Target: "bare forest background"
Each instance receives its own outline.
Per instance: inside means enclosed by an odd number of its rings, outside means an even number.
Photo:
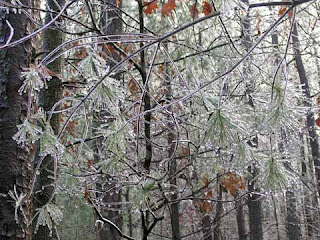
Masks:
[[[315,0],[19,0],[0,0],[0,240],[35,240],[99,240],[142,239],[205,240],[320,239],[320,154],[319,150],[320,108],[320,0]]]

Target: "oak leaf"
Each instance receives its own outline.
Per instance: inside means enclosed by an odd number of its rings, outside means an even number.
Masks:
[[[129,88],[131,93],[136,94],[139,90],[140,89],[135,79],[133,78],[131,78],[128,83],[128,88]]]
[[[212,13],[213,12],[213,8],[211,4],[209,2],[205,1],[203,2],[202,13],[206,16]]]
[[[168,2],[163,4],[162,6],[161,13],[163,17],[166,16],[171,16],[173,11],[176,7],[175,0],[168,0]]]
[[[315,122],[318,127],[320,127],[320,117],[318,118],[317,118]]]
[[[284,13],[287,9],[287,7],[286,6],[282,6],[279,10],[278,15],[280,16],[284,14]]]
[[[150,2],[143,2],[143,4],[145,7],[144,11],[146,15],[151,15],[154,11],[155,13],[157,8],[158,10],[158,0],[153,0]]]

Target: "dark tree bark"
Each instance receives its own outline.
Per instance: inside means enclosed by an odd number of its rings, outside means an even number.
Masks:
[[[262,218],[262,213],[260,195],[256,193],[260,190],[256,188],[255,184],[257,175],[258,175],[258,171],[256,167],[254,166],[253,166],[249,168],[250,177],[248,185],[248,191],[251,192],[248,198],[249,218],[250,240],[261,240],[263,239]]]
[[[311,99],[309,83],[301,55],[300,48],[300,44],[298,36],[297,25],[296,23],[293,23],[292,41],[296,65],[299,76],[300,82],[303,86],[303,90],[306,97],[307,101],[305,101],[305,106],[311,107],[311,103],[308,101]],[[315,170],[315,176],[317,183],[318,190],[318,194],[320,194],[320,161],[319,148],[318,137],[315,128],[315,124],[314,115],[312,111],[310,111],[307,116],[306,123],[309,137],[311,152]]]
[[[215,227],[214,228],[214,234],[213,239],[216,240],[221,240],[222,236],[220,227],[220,223],[221,217],[223,213],[222,197],[223,197],[222,187],[219,183],[218,192],[217,200],[218,200],[216,204],[216,213],[214,218],[214,222],[213,222]],[[219,181],[219,177],[218,176],[217,181]]]
[[[286,198],[287,204],[286,202],[287,210],[287,223],[288,239],[291,240],[299,240],[301,236],[299,221],[299,219],[297,215],[296,204],[296,199],[293,191],[292,190],[288,190],[286,193]]]
[[[40,174],[37,183],[38,188],[33,200],[34,209],[41,208],[47,204],[54,193],[54,181],[53,177],[54,167],[54,160],[52,156],[48,155],[43,160],[40,169]],[[41,91],[40,101],[39,105],[42,106],[45,112],[50,112],[55,103],[62,99],[63,95],[63,90],[62,81],[56,76],[52,76],[52,79],[47,84],[48,88]],[[63,33],[57,29],[49,28],[43,33],[43,48],[45,52],[50,52],[63,42]],[[38,231],[33,235],[33,239],[48,240],[53,238],[47,226],[39,226]],[[61,114],[53,114],[50,120],[50,124],[55,134],[57,135],[59,131]],[[64,5],[65,1],[63,0],[47,0],[47,9],[58,11]],[[47,65],[47,68],[60,75],[62,64],[62,57]],[[47,12],[45,19],[46,23],[50,22],[54,16]],[[37,164],[38,157],[36,155],[35,162]],[[55,110],[59,110],[58,106]]]
[[[168,137],[168,143],[169,147],[168,156],[170,159],[169,171],[170,181],[170,189],[172,193],[171,200],[174,201],[178,198],[178,191],[176,174],[177,170],[177,164],[176,160],[173,155],[175,151],[175,142],[174,144],[175,136],[175,126],[173,122],[172,116],[169,116],[168,123],[168,130],[169,128]],[[180,240],[181,238],[180,232],[179,211],[179,202],[175,202],[170,205],[171,216],[170,214],[171,221],[172,239],[175,240]],[[171,78],[168,70],[168,66],[166,66],[166,82],[167,92],[166,97],[168,102],[172,102],[172,93]],[[168,112],[172,112],[172,106],[168,106]]]
[[[108,219],[117,225],[122,230],[123,219],[121,211],[121,199],[122,191],[117,189],[116,184],[118,180],[108,175],[104,177],[99,175],[96,185],[97,199],[102,216]],[[103,6],[101,14],[100,25],[102,34],[118,34],[122,32],[121,12],[115,8],[117,4],[117,0],[103,0],[102,2]],[[115,228],[108,224],[102,225],[98,224],[97,229],[97,240],[118,240],[122,238],[119,233]],[[94,121],[94,125],[100,124],[99,119],[103,119],[110,114],[107,109],[102,109],[104,110],[95,112]],[[95,159],[97,163],[101,160],[99,153],[102,147],[102,140],[100,137],[96,142],[96,155]],[[108,64],[112,67],[115,63],[115,61],[120,61],[120,55],[116,50],[110,56],[113,60],[108,61]],[[115,74],[115,78],[120,80],[119,74]],[[104,50],[108,53],[107,49]]]
[[[146,140],[145,143],[145,160],[143,165],[145,170],[148,172],[150,171],[150,167],[152,159],[153,152],[152,151],[152,145],[150,140],[151,138],[151,112],[149,112],[145,114],[144,119],[144,131]],[[144,111],[147,111],[151,109],[151,105],[149,91],[149,85],[147,82],[146,66],[145,53],[146,52],[142,51],[140,53],[140,69],[141,67],[140,73],[142,80],[143,85],[145,85],[145,93],[143,97],[144,109]],[[144,24],[143,5],[143,1],[142,0],[138,0],[139,8],[140,33],[144,33],[145,29]],[[141,41],[140,46],[142,48],[144,44]]]
[[[310,238],[312,238],[313,232],[313,223],[311,205],[311,200],[309,194],[309,190],[305,185],[303,189],[304,195],[304,202],[303,206],[305,219],[306,228],[307,236]],[[308,158],[308,157],[305,156],[304,147],[305,146],[301,146],[301,154],[302,158],[301,167],[301,174],[303,178],[303,179],[307,179],[308,174],[307,173],[307,166],[306,162]],[[302,133],[300,138],[303,139]]]
[[[288,240],[296,240],[300,239],[301,234],[298,215],[296,205],[296,198],[294,193],[290,188],[286,193],[287,221]],[[291,162],[288,161],[288,157],[286,153],[286,146],[288,146],[288,138],[285,129],[281,128],[280,127],[280,132],[279,134],[280,140],[278,144],[279,152],[281,153],[283,161],[284,166],[289,172],[292,169]],[[278,34],[277,30],[272,33],[272,43],[274,47],[275,51],[275,67],[277,68],[280,61],[279,50],[278,45],[279,43]]]
[[[202,229],[203,234],[203,238],[201,239],[206,240],[212,240],[212,226],[211,221],[210,214],[204,214],[202,218],[202,223],[203,231]]]
[[[295,62],[299,77],[306,99],[304,103],[305,107],[311,107],[311,99],[309,83],[302,58],[300,48],[300,44],[298,35],[297,25],[295,21],[293,24],[292,37],[292,42],[294,53]],[[316,132],[314,114],[311,110],[306,117],[306,124],[308,133],[311,152],[312,159],[314,167],[315,177],[317,188],[319,198],[320,192],[320,160],[319,149],[318,136]],[[314,200],[318,209],[318,198],[315,198]],[[318,219],[318,214],[317,210],[315,214],[314,212],[315,219]]]
[[[291,240],[299,240],[301,236],[300,223],[298,214],[297,210],[295,193],[293,191],[295,184],[292,183],[292,184],[288,190],[287,188],[286,195],[287,221],[287,225],[288,239]],[[287,152],[285,148],[288,144],[288,141],[286,132],[282,129],[280,129],[280,138],[281,138],[278,145],[280,153],[282,154],[282,158],[284,162],[284,167],[290,172],[292,169],[291,164],[288,160],[288,156],[287,158],[286,153]]]
[[[237,190],[236,196],[235,194],[235,205],[237,209],[236,210],[236,214],[237,224],[238,234],[239,240],[247,240],[248,233],[247,232],[245,217],[243,206],[243,198],[236,200],[239,196],[239,192]]]
[[[258,172],[257,166],[253,164],[248,168],[250,175],[248,182],[248,191],[252,192],[248,198],[249,220],[250,240],[263,240],[262,219],[262,213],[260,195],[256,193],[260,191],[255,185],[256,179]],[[242,42],[245,47],[246,51],[248,51],[252,45],[251,32],[251,26],[249,12],[248,10],[242,18],[242,32],[243,38]],[[250,102],[251,95],[250,94],[254,91],[255,85],[254,79],[249,79],[250,74],[251,70],[249,63],[245,63],[244,72],[244,78],[247,79],[246,88],[246,94],[249,98],[249,102]],[[241,0],[245,5],[249,5],[249,0]],[[256,147],[258,147],[258,135],[255,138],[256,143]],[[256,111],[254,105],[249,103],[250,106],[252,106],[253,110]]]
[[[21,72],[23,67],[28,67],[31,62],[32,48],[29,40],[15,47],[0,51],[0,240],[7,240],[31,239],[32,229],[27,225],[31,218],[31,200],[25,198],[21,208],[18,208],[17,213],[18,219],[15,219],[15,202],[8,194],[9,190],[13,191],[15,185],[18,195],[23,194],[28,195],[31,190],[32,166],[33,153],[31,146],[23,148],[18,145],[12,138],[18,130],[17,125],[22,123],[27,115],[27,104],[28,100],[26,94],[20,95],[17,90],[22,86]],[[10,34],[10,30],[8,22],[14,30],[12,41],[16,40],[28,35],[32,27],[30,22],[25,14],[14,13],[11,9],[8,14],[5,9],[0,9],[0,45],[4,45],[8,39]],[[22,4],[29,6],[29,1],[21,0]],[[21,209],[23,209],[25,217],[23,215]]]

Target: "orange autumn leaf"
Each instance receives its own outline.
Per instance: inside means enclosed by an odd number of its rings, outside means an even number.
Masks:
[[[212,207],[213,208],[211,203],[210,202],[210,201],[205,200],[202,204],[201,209],[203,212],[208,213],[212,211]]]
[[[133,49],[132,45],[125,45],[123,51],[126,53],[128,53],[132,51]]]
[[[139,91],[139,87],[136,81],[132,78],[131,78],[128,83],[128,88],[129,88],[131,93],[135,94]]]
[[[199,11],[196,4],[194,4],[190,9],[190,14],[193,19],[197,19],[199,14]]]
[[[145,7],[144,11],[146,15],[151,15],[154,11],[155,13],[157,8],[158,10],[158,0],[153,0],[150,2],[143,2],[143,4]]]
[[[66,127],[66,131],[71,135],[74,137],[75,137],[76,131],[76,126],[78,122],[79,121],[75,120],[73,121],[69,121],[68,125]]]
[[[211,4],[206,1],[203,2],[202,13],[206,16],[212,13],[213,12],[213,8]]]
[[[195,206],[199,208],[201,212],[208,213],[212,211],[213,207],[210,201],[208,200],[195,200],[194,202],[194,206]]]
[[[94,166],[95,162],[94,160],[89,160],[91,159],[87,160],[87,170],[91,170],[91,167]]]
[[[85,12],[86,8],[85,7],[81,7],[83,8],[80,10],[80,15],[83,15]]]
[[[278,15],[280,16],[284,14],[287,9],[287,7],[286,6],[282,6],[279,10]]]
[[[120,7],[121,3],[121,0],[116,0],[116,3],[117,7]]]
[[[158,74],[162,74],[164,70],[164,69],[163,65],[159,65],[158,68],[157,74],[158,72]]]
[[[261,28],[261,24],[262,20],[260,16],[258,16],[258,20],[256,26],[258,35],[261,35],[262,33]]]
[[[204,186],[208,186],[209,182],[208,178],[204,176],[201,178],[201,179]]]
[[[190,155],[189,148],[184,146],[182,146],[181,149],[182,155],[185,156],[189,156]]]
[[[318,127],[320,127],[320,117],[318,118],[317,118],[315,122]]]
[[[59,74],[51,70],[44,66],[42,67],[41,68],[39,71],[42,72],[40,73],[46,77],[51,76],[50,79],[51,77],[55,77],[61,79],[62,79],[62,76]]]
[[[245,189],[245,185],[244,181],[242,177],[235,174],[236,173],[228,172],[225,176],[223,180],[221,182],[222,187],[233,196],[235,196],[238,189],[239,190],[243,190]]]
[[[80,47],[74,54],[75,57],[82,59],[86,58],[87,54],[86,48],[84,47]]]
[[[206,192],[206,196],[212,198],[213,197],[213,193],[210,189],[210,191]]]
[[[86,184],[85,189],[85,191],[83,192],[83,196],[87,202],[89,197],[88,188]]]
[[[120,43],[116,43],[112,44],[111,43],[109,44],[105,44],[105,46],[107,50],[110,54],[113,54],[115,52],[115,48],[114,45],[119,47],[120,45]]]
[[[163,17],[166,16],[171,16],[173,11],[176,7],[175,0],[168,0],[168,2],[163,4],[162,6],[161,13]]]

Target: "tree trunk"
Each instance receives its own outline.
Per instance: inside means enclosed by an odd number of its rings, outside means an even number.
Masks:
[[[249,218],[250,240],[261,240],[263,239],[262,218],[262,213],[260,195],[255,192],[259,191],[255,186],[256,178],[258,174],[258,169],[254,166],[251,167],[249,167],[249,172],[251,175],[248,185],[248,191],[251,192],[248,198]]]
[[[288,240],[299,240],[301,236],[299,221],[296,208],[296,199],[293,191],[292,190],[288,190],[286,193],[286,198],[287,204],[286,202],[287,210],[287,226],[288,236]]]
[[[291,183],[291,186],[287,186],[290,188],[286,190],[286,195],[287,221],[287,225],[288,239],[291,240],[299,240],[301,236],[299,217],[298,215],[296,203],[296,197],[292,189],[295,189],[296,187],[294,183]],[[284,130],[280,128],[280,138],[281,138],[278,145],[280,153],[281,153],[283,161],[284,167],[290,172],[292,168],[290,163],[287,159],[289,158],[286,155],[287,150],[284,147],[288,145],[288,141],[287,136]]]
[[[214,231],[214,240],[221,240],[222,238],[220,226],[221,216],[223,212],[222,197],[223,195],[220,183],[218,186],[218,193],[217,200],[218,200],[216,204],[216,212],[214,220],[214,226],[215,224]],[[218,176],[217,181],[219,181],[219,177]]]
[[[48,155],[43,160],[40,169],[40,174],[37,180],[37,194],[35,194],[33,199],[34,209],[40,208],[46,205],[54,192],[54,180],[52,176],[54,172],[54,160],[52,156]],[[62,99],[63,95],[63,90],[62,81],[56,76],[52,76],[52,79],[47,84],[48,88],[41,91],[40,101],[39,105],[42,106],[45,112],[50,112],[55,103]],[[43,35],[43,48],[45,52],[49,53],[63,42],[63,33],[57,29],[47,28]],[[33,234],[33,239],[40,240],[52,239],[52,233],[50,236],[50,231],[47,226],[40,226],[37,232]],[[56,136],[59,132],[61,114],[53,114],[50,120],[50,124]],[[56,73],[61,74],[62,58],[58,58],[47,66],[47,68]],[[61,0],[54,1],[52,0],[47,0],[47,9],[57,11],[64,5],[65,1]],[[45,19],[45,23],[52,21],[52,14],[47,13]],[[36,155],[35,164],[37,164],[38,157]],[[55,110],[59,110],[58,106]]]
[[[243,201],[242,199],[238,199],[238,200],[235,200],[236,212],[237,226],[238,232],[238,236],[239,240],[247,240],[247,233],[245,217],[243,206]],[[238,190],[235,196],[235,199],[237,199],[239,197],[239,193]]]
[[[23,67],[28,67],[31,62],[31,57],[32,49],[30,41],[26,41],[14,47],[0,51],[0,240],[6,240],[31,239],[32,230],[28,225],[31,218],[31,200],[26,198],[21,207],[17,209],[17,219],[15,219],[15,202],[8,194],[9,191],[13,191],[15,187],[18,195],[24,194],[28,195],[31,190],[32,167],[33,155],[32,146],[20,147],[12,138],[18,130],[17,125],[22,123],[27,116],[27,106],[28,100],[25,94],[20,95],[17,90],[22,86],[21,72]],[[29,29],[32,29],[31,23],[25,14],[21,14],[15,13],[10,9],[9,14],[3,7],[0,11],[0,45],[4,45],[8,39],[10,34],[10,30],[8,22],[14,30],[12,41],[17,40],[31,33]],[[30,6],[29,1],[21,0],[21,3],[26,6]]]
[[[292,39],[293,48],[296,65],[299,76],[300,82],[303,86],[303,90],[306,97],[307,101],[305,101],[305,106],[311,107],[311,103],[308,101],[311,99],[308,79],[306,73],[302,59],[300,49],[300,45],[298,37],[297,25],[295,21],[293,26]],[[315,130],[315,126],[314,115],[311,110],[307,115],[306,121],[308,132],[312,157],[314,165],[315,171],[315,175],[317,183],[318,190],[318,194],[320,194],[320,164],[319,147],[318,138],[317,134]]]
[[[299,240],[301,235],[299,221],[296,205],[296,199],[295,195],[293,191],[289,189],[286,193],[287,220],[287,226],[288,236],[289,240]],[[289,159],[286,153],[286,147],[288,146],[288,142],[287,134],[284,128],[281,127],[279,135],[280,139],[278,144],[278,148],[283,160],[284,167],[290,172],[292,168],[291,163],[287,160]],[[280,61],[279,50],[278,46],[279,42],[278,37],[278,32],[274,31],[272,34],[272,43],[275,49],[275,67],[277,68]],[[291,185],[293,186],[288,186],[294,190],[294,184]],[[281,76],[280,79],[281,82]],[[277,80],[277,76],[276,77]]]
[[[202,229],[203,234],[203,238],[201,239],[206,240],[212,240],[212,230],[210,214],[207,214],[205,213],[202,218],[202,225],[203,231]]]
[[[145,160],[143,165],[145,170],[148,172],[150,171],[150,167],[152,159],[153,152],[152,151],[152,145],[150,141],[151,137],[151,112],[149,112],[145,114],[144,119],[144,132],[146,140],[145,143]],[[149,84],[147,83],[146,64],[145,55],[145,51],[141,51],[140,54],[140,65],[141,69],[140,73],[145,90],[144,96],[142,96],[144,105],[144,111],[147,111],[151,109],[151,104],[149,92]],[[142,0],[138,0],[139,8],[140,33],[143,34],[145,29],[144,24],[143,6],[143,2]],[[142,41],[140,44],[140,49],[144,45]]]
[[[249,218],[250,240],[263,240],[262,221],[262,213],[260,195],[256,193],[260,190],[255,186],[256,179],[258,172],[257,166],[253,164],[248,168],[250,176],[248,183],[248,191],[253,193],[251,193],[248,198]],[[251,32],[251,24],[250,20],[249,11],[245,11],[245,13],[242,19],[242,30],[243,38],[242,42],[245,47],[246,51],[248,51],[252,45]],[[246,62],[243,70],[244,78],[247,79],[246,87],[246,91],[245,93],[250,99],[251,95],[250,94],[254,92],[255,86],[255,80],[249,78],[251,70],[250,63]],[[249,0],[241,0],[245,5],[249,5]],[[255,141],[258,143],[258,135],[256,136]],[[252,106],[254,110],[255,111],[254,106]],[[258,144],[256,146],[258,148]]]
[[[301,55],[300,48],[300,44],[298,35],[297,25],[295,21],[293,24],[292,39],[293,48],[294,52],[294,56],[299,77],[305,96],[307,100],[303,103],[307,107],[311,107],[311,100],[309,84],[307,76]],[[320,196],[320,160],[319,149],[318,136],[316,132],[315,127],[314,113],[311,110],[306,117],[306,122],[309,138],[312,160],[313,160],[315,175],[315,179],[317,183],[317,187],[318,197]],[[315,216],[316,220],[318,218],[318,214],[316,210]],[[316,204],[315,208],[318,209],[318,200]]]
[[[96,185],[98,204],[101,211],[102,216],[110,220],[114,223],[121,229],[122,229],[123,220],[121,212],[121,197],[122,193],[121,189],[117,189],[116,184],[118,180],[114,178],[109,175],[104,176],[99,174]],[[115,8],[111,5],[117,5],[117,0],[103,0],[102,2],[103,6],[101,14],[100,24],[101,28],[102,34],[118,34],[122,32],[122,22],[120,18],[122,14]],[[122,238],[113,226],[107,224],[102,225],[98,224],[97,229],[97,240],[118,240]],[[110,114],[107,109],[95,112],[94,119],[95,125],[100,124],[99,119],[103,119]],[[97,139],[96,144],[96,155],[95,159],[97,163],[101,160],[99,153],[102,146],[102,139]],[[119,61],[120,59],[120,54],[115,50],[110,57],[114,60],[107,61],[111,68],[115,63],[114,61]],[[114,77],[120,81],[120,77],[117,73]],[[106,48],[106,52],[108,52]]]
[[[168,156],[170,159],[169,173],[170,179],[170,191],[173,193],[170,200],[175,201],[178,197],[178,189],[176,175],[175,177],[177,170],[177,164],[176,160],[173,155],[175,151],[175,142],[174,144],[175,137],[174,130],[175,132],[175,127],[173,121],[169,115],[168,124],[168,131],[169,129],[168,138],[168,143],[169,147]],[[171,217],[172,239],[175,240],[180,240],[181,238],[180,233],[179,210],[179,202],[175,202],[170,205],[171,214],[170,217]],[[172,101],[172,93],[171,80],[169,75],[169,71],[166,70],[167,75],[166,78],[167,93],[166,95],[167,101],[170,102]],[[172,108],[170,105],[168,108],[168,112],[172,112]]]
[[[303,186],[304,200],[303,208],[304,210],[304,214],[306,227],[307,237],[311,239],[313,235],[313,222],[312,215],[311,202],[309,194],[309,189],[305,186]],[[301,174],[303,178],[303,179],[307,179],[307,165],[305,162],[305,158],[306,158],[303,145],[302,147],[301,145],[301,154],[303,161],[302,159],[301,168]],[[301,138],[302,139],[303,139],[302,135]]]

